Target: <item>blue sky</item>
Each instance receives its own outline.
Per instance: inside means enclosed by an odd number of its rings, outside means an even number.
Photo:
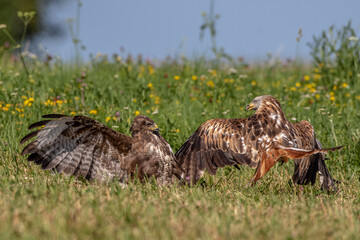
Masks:
[[[203,41],[199,40],[200,26],[203,22],[201,12],[209,12],[209,0],[183,0],[179,1],[167,0],[126,0],[111,0],[95,1],[83,0],[80,17],[80,38],[86,50],[81,53],[86,60],[90,53],[96,54],[98,52],[109,54],[120,53],[120,47],[124,47],[126,53],[141,54],[146,58],[152,58],[162,59],[168,55],[172,56],[184,54],[190,57],[210,52],[210,45],[209,37],[207,33]],[[309,59],[309,49],[305,44],[311,41],[313,35],[320,35],[321,31],[326,29],[332,25],[339,27],[351,20],[355,29],[360,33],[360,1],[320,0],[313,1],[307,0],[302,1],[286,0],[263,1],[257,0],[250,1],[230,0],[215,0],[215,12],[221,16],[217,23],[217,45],[225,48],[226,52],[235,57],[241,56],[249,60],[264,59],[269,52],[283,58],[294,58],[297,50],[300,57],[304,59]],[[46,48],[49,53],[67,59],[74,57],[75,53],[67,25],[66,20],[76,16],[76,1],[70,0],[65,4],[48,9],[50,20],[64,24],[67,34],[61,39],[40,38],[39,42]],[[295,42],[300,27],[303,32],[303,38],[299,43]]]

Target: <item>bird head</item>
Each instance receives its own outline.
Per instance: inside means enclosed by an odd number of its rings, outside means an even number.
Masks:
[[[141,131],[149,131],[155,134],[159,134],[159,129],[157,125],[153,120],[148,117],[141,115],[139,115],[135,117],[131,126],[130,131],[133,133]]]
[[[258,96],[253,99],[246,107],[246,108],[249,112],[251,110],[255,110],[255,111],[263,106],[264,106],[267,104],[274,104],[279,106],[277,107],[280,107],[280,103],[273,97],[269,95],[264,95],[262,96]]]

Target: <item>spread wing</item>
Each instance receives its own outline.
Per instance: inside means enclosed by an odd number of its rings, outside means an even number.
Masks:
[[[325,153],[318,153],[313,155],[304,157],[299,159],[294,159],[295,168],[294,173],[292,177],[294,183],[302,185],[310,184],[308,183],[314,184],[316,180],[317,173],[320,173],[320,179],[322,188],[326,190],[330,189],[336,191],[337,188],[336,185],[337,180],[333,179],[325,163]],[[323,149],[323,148],[319,140],[316,138],[314,130],[310,123],[306,121],[302,121],[293,125],[294,127],[294,133],[300,148],[309,149]]]
[[[37,138],[22,150],[22,155],[29,154],[28,160],[34,162],[38,165],[41,165],[42,169],[51,169],[58,173],[62,172],[69,175],[82,176],[89,180],[106,180],[114,178],[124,181],[127,177],[127,173],[123,168],[125,158],[131,155],[132,139],[125,135],[115,131],[92,119],[84,116],[76,116],[72,117],[63,115],[53,114],[43,116],[43,117],[53,119],[37,122],[29,126],[29,129],[45,126],[43,128],[35,130],[24,137],[19,143],[22,144],[34,137]]]
[[[205,168],[210,174],[214,175],[219,167],[223,167],[227,165],[234,165],[238,164],[247,165],[253,168],[257,168],[259,161],[259,153],[262,142],[261,136],[265,134],[259,130],[260,126],[251,121],[246,121],[246,119],[214,119],[203,123],[185,143],[181,147],[175,155],[179,163],[183,168],[187,179],[194,183],[201,177]]]
[[[301,148],[298,145],[290,124],[285,118],[281,119],[276,116],[267,118],[267,115],[255,114],[245,119],[216,119],[210,120],[201,125],[195,132],[183,145],[176,154],[176,158],[185,171],[185,176],[191,183],[195,183],[202,176],[205,167],[212,176],[216,173],[218,167],[223,167],[227,165],[234,165],[238,164],[247,165],[253,168],[257,168],[255,174],[250,183],[255,184],[257,180],[266,174],[269,170],[280,158],[286,161],[290,158],[293,159],[301,158],[318,153],[337,150],[342,147],[331,148],[327,149]]]

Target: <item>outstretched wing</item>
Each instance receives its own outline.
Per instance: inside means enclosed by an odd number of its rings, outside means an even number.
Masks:
[[[316,180],[317,173],[321,174],[320,175],[321,187],[326,190],[332,190],[336,191],[337,187],[336,186],[337,181],[333,179],[326,165],[325,160],[325,153],[318,153],[313,155],[297,159],[294,159],[295,168],[294,169],[294,173],[292,177],[294,183],[302,185],[306,185],[310,183],[314,184]],[[302,121],[298,123],[294,124],[293,123],[295,136],[300,147],[308,149],[323,149],[320,141],[316,138],[314,130],[312,126],[306,121]]]
[[[130,137],[115,131],[92,119],[84,116],[76,116],[72,117],[64,115],[50,114],[42,117],[53,119],[36,122],[28,127],[31,129],[44,126],[43,128],[35,130],[24,137],[19,143],[22,144],[34,137],[38,137],[23,149],[22,155],[29,154],[28,159],[38,165],[41,165],[42,169],[51,169],[58,173],[62,172],[69,175],[82,176],[89,180],[109,180],[113,178],[123,181],[127,179],[127,174],[123,167],[125,158],[131,155],[131,151],[132,141]]]
[[[182,146],[176,153],[176,157],[179,163],[183,168],[187,179],[194,183],[201,177],[206,168],[211,175],[216,174],[217,168],[229,165],[243,164],[255,168],[258,166],[258,152],[263,139],[259,138],[264,134],[259,130],[261,126],[255,126],[253,122],[247,121],[244,119],[213,119],[202,124],[195,132]]]

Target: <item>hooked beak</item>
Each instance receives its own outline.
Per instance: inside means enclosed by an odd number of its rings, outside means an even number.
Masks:
[[[251,103],[246,106],[246,110],[249,111],[253,109],[255,105]]]
[[[149,127],[149,129],[155,133],[159,133],[159,129],[157,125],[158,124],[154,124]]]

